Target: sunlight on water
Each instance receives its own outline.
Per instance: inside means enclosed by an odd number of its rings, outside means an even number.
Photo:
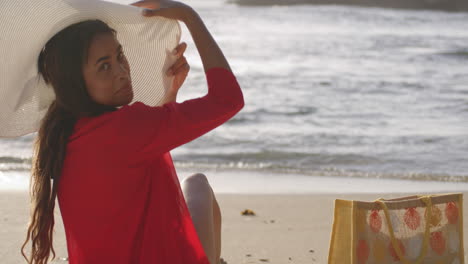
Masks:
[[[468,14],[425,11],[416,11],[336,6],[281,6],[244,7],[213,0],[205,1],[184,1],[196,9],[226,56],[243,90],[246,104],[242,111],[222,126],[172,152],[176,166],[186,169],[230,169],[244,171],[295,173],[303,175],[363,178],[387,178],[468,182],[468,50],[466,46],[468,42]],[[14,171],[26,171],[29,167],[33,135],[9,141],[0,138],[0,181],[20,181]],[[191,67],[189,75],[179,94],[178,102],[206,94],[206,82],[202,63],[186,26],[182,25],[182,40],[189,45],[185,55]],[[114,0],[123,3],[130,3],[134,1]],[[11,174],[12,179],[1,179]]]

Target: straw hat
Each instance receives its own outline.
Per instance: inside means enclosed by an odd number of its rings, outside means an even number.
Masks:
[[[134,91],[134,101],[140,101],[148,105],[155,106],[160,104],[165,92],[169,88],[174,77],[165,75],[166,70],[178,59],[170,52],[180,43],[181,29],[178,21],[160,17],[145,17],[141,15],[142,8],[129,5],[125,5],[99,0],[36,0],[32,1],[16,0],[0,0],[0,137],[14,137],[24,135],[38,130],[41,120],[55,96],[52,88],[47,85],[38,73],[37,64],[39,53],[50,38],[63,29],[72,24],[89,19],[99,19],[105,22],[117,31],[117,39],[123,46],[132,71],[132,84]]]

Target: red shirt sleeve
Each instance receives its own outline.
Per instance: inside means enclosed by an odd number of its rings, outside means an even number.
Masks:
[[[128,157],[136,162],[165,153],[202,135],[219,126],[231,118],[243,108],[244,104],[243,94],[235,76],[228,69],[216,67],[209,69],[206,73],[208,92],[205,96],[185,101],[181,103],[174,102],[168,103],[162,106],[152,107],[139,102],[124,107],[123,112],[120,118],[117,133],[118,139],[123,143],[124,149],[129,155]]]

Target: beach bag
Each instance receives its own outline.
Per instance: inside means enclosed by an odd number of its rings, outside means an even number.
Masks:
[[[404,197],[390,200],[380,199],[370,202],[342,200],[335,200],[334,218],[329,251],[328,264],[388,264],[392,263],[415,264],[464,264],[463,231],[463,198],[461,193],[450,194]]]

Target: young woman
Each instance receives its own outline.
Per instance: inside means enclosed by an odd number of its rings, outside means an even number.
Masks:
[[[157,1],[145,0],[132,5],[156,9],[141,14],[147,16],[162,16],[184,22],[189,30],[202,60],[208,84],[208,92],[205,96],[178,103],[174,99],[190,68],[183,55],[187,44],[183,43],[176,48],[179,58],[168,73],[175,76],[174,82],[162,106],[151,107],[139,102],[132,103],[131,70],[125,56],[125,47],[121,46],[116,37],[116,32],[101,20],[89,20],[71,25],[51,38],[39,56],[38,69],[45,81],[53,86],[56,96],[41,124],[35,144],[32,179],[32,214],[26,240],[21,251],[28,263],[46,263],[52,250],[54,260],[53,237],[55,198],[57,197],[65,229],[70,264],[126,263],[157,264],[219,263],[221,246],[221,214],[218,203],[205,175],[198,173],[186,178],[179,183],[169,151],[202,135],[227,121],[244,107],[242,91],[222,52],[197,13],[190,7],[182,3],[168,0]],[[32,243],[31,261],[22,251],[30,239]]]

